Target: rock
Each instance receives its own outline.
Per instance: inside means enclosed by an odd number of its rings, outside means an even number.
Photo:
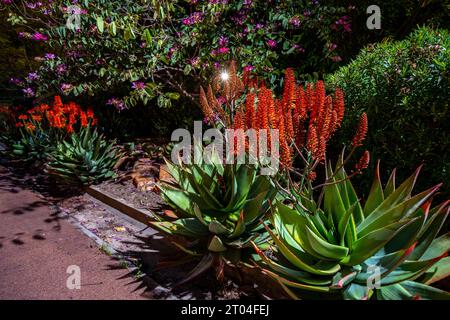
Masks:
[[[174,211],[170,210],[163,210],[163,213],[169,217],[171,218],[175,218],[174,219],[178,218]]]
[[[134,184],[137,189],[144,191],[153,191],[156,187],[156,178],[158,175],[158,168],[151,159],[145,158],[141,158],[135,162],[131,176]]]
[[[160,181],[175,182],[174,178],[170,174],[166,165],[162,165],[160,166],[159,175],[159,179]]]

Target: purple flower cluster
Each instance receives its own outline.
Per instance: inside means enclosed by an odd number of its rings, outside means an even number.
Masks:
[[[125,103],[120,99],[113,97],[114,98],[110,98],[105,105],[114,106],[119,112],[125,109]]]
[[[220,36],[218,43],[220,47],[225,47],[227,46],[229,41],[227,37],[223,36]]]
[[[173,54],[177,51],[177,47],[176,46],[172,46],[169,50],[167,57],[170,61],[172,58]]]
[[[206,124],[212,125],[219,121],[220,119],[218,115],[216,114],[212,114],[214,115],[210,117],[206,117],[203,119],[203,123]]]
[[[19,32],[18,35],[19,39],[29,39],[37,41],[46,41],[48,40],[48,36],[39,32],[35,32],[34,34],[31,34],[27,32]]]
[[[327,47],[330,52],[335,50],[337,48],[337,44],[331,43],[330,42],[327,46]]]
[[[271,39],[270,38],[267,42],[267,45],[272,49],[276,47],[277,43],[275,40]]]
[[[79,51],[73,50],[69,50],[71,51],[67,51],[67,54],[66,52],[67,57],[73,58],[77,58],[81,57],[81,53]]]
[[[22,80],[18,78],[13,77],[11,78],[10,79],[10,83],[15,85],[19,86],[23,85],[23,81]]]
[[[215,49],[211,51],[211,55],[215,56],[223,54],[225,54],[229,53],[230,49],[227,47],[220,47],[217,49]]]
[[[227,0],[209,0],[209,3],[212,4],[224,4],[222,5],[228,4],[229,1]]]
[[[71,7],[67,7],[61,8],[62,11],[73,15],[79,15],[86,14],[89,12],[85,9],[83,9],[76,6],[69,6]]]
[[[238,12],[237,14],[231,17],[231,20],[238,25],[243,25],[245,21],[248,17],[244,12]]]
[[[188,59],[189,64],[194,67],[196,67],[200,62],[200,58],[198,57],[195,57]]]
[[[56,66],[56,71],[57,75],[61,76],[62,75],[66,73],[67,71],[67,66],[65,64],[61,63]]]
[[[39,75],[35,72],[30,72],[27,77],[27,79],[30,83],[31,82],[35,81],[39,79]]]
[[[35,93],[33,89],[28,87],[29,88],[22,89],[23,92],[26,97],[30,98],[35,96]]]
[[[182,23],[185,25],[191,25],[196,24],[202,21],[203,19],[203,14],[200,12],[193,12],[189,17],[182,19]]]
[[[339,27],[337,26],[342,26],[345,32],[350,32],[352,31],[351,26],[350,20],[349,16],[344,16],[339,19],[340,20],[335,21],[334,25],[332,26],[335,30]]]
[[[35,9],[39,8],[43,6],[43,3],[41,2],[32,3],[30,2],[26,2],[26,6],[30,9]]]
[[[37,32],[33,34],[31,38],[36,41],[46,41],[48,40],[48,36],[45,35],[39,32]]]
[[[45,59],[48,60],[54,60],[56,57],[56,55],[52,53],[46,53],[45,55]]]
[[[304,53],[305,51],[305,50],[301,45],[295,44],[294,43],[293,47],[296,51],[300,53]]]
[[[73,85],[65,83],[62,83],[60,86],[61,91],[66,94],[67,94],[73,89]]]
[[[289,22],[289,23],[295,27],[299,27],[301,24],[300,18],[297,16],[295,16],[291,18]]]
[[[338,55],[334,56],[332,56],[331,59],[333,62],[338,62],[342,61],[342,58]]]
[[[146,86],[146,84],[144,82],[136,81],[132,83],[132,89],[137,90],[144,90]]]

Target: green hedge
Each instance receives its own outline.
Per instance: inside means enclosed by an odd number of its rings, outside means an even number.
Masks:
[[[356,59],[327,78],[327,84],[331,87],[338,85],[344,90],[346,97],[346,121],[344,125],[342,139],[347,139],[351,137],[358,115],[365,111],[369,118],[369,133],[366,146],[372,153],[372,159],[381,159],[383,168],[391,170],[397,166],[401,181],[410,171],[421,163],[425,164],[422,175],[429,179],[422,179],[423,185],[419,185],[418,189],[423,189],[431,183],[445,182],[443,189],[447,197],[450,193],[450,115],[449,111],[450,91],[450,34],[448,30],[438,30],[422,27],[411,34],[403,41],[393,42],[387,41],[366,48],[360,52]],[[337,145],[345,141],[341,140]]]

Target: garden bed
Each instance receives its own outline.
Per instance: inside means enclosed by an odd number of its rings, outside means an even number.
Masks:
[[[120,199],[125,201],[134,207],[138,209],[143,209],[150,210],[158,212],[160,210],[163,203],[161,197],[156,193],[152,191],[144,191],[136,188],[131,180],[122,180],[117,182],[111,181],[107,181],[100,184],[95,187],[112,195]]]
[[[259,298],[264,297],[249,280],[243,281],[244,285],[240,286],[236,282],[230,281],[212,286],[210,285],[216,282],[212,273],[208,273],[204,276],[198,278],[189,283],[179,287],[173,287],[186,276],[187,272],[195,266],[195,262],[169,267],[162,268],[159,264],[169,258],[173,261],[176,256],[181,260],[185,257],[177,248],[173,246],[155,230],[133,219],[95,199],[88,194],[68,198],[61,201],[57,204],[61,211],[66,214],[103,241],[101,247],[106,253],[115,255],[120,262],[131,262],[133,266],[132,273],[140,279],[148,288],[148,296],[155,299],[226,299]],[[235,273],[234,278],[239,279]],[[153,207],[158,205],[154,202]]]

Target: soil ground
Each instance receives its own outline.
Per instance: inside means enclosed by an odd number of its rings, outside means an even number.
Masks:
[[[101,252],[94,241],[86,236],[66,219],[60,217],[59,212],[48,202],[36,193],[21,187],[24,181],[20,181],[7,170],[0,165],[0,299],[144,299],[144,288],[140,288],[140,282],[129,275],[129,271],[121,266],[109,256]],[[73,290],[67,288],[67,280],[69,276],[66,269],[72,265],[80,266],[81,275],[81,288]]]
[[[197,263],[191,262],[161,267],[160,263],[184,260],[185,256],[164,237],[151,228],[102,203],[80,190],[67,190],[54,183],[38,171],[31,174],[14,167],[5,168],[0,165],[0,271],[0,299],[170,299],[244,299],[262,297],[251,282],[240,286],[231,281],[219,284],[215,281],[213,272],[207,272],[200,277],[182,286],[175,287]],[[154,193],[139,192],[129,181],[104,183],[100,187],[141,208],[161,209],[160,197]],[[81,290],[70,290],[66,288],[67,268],[71,265],[78,265],[81,270]]]

